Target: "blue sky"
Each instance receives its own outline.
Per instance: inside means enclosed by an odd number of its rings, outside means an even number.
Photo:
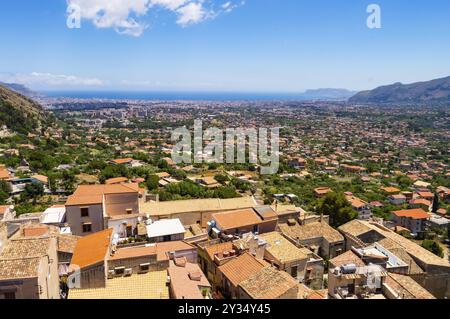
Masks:
[[[395,82],[412,82],[450,76],[450,1],[446,0],[368,0],[230,0],[180,0],[110,0],[117,4],[102,20],[95,20],[97,12],[85,7],[86,0],[68,0],[82,4],[83,16],[81,29],[67,29],[67,0],[10,0],[2,2],[0,13],[0,80],[21,82],[35,89],[48,90],[139,90],[283,92],[298,92],[308,89],[329,87],[361,90]],[[382,12],[382,29],[368,29],[366,7],[372,3],[380,4]],[[136,9],[128,15],[123,13],[129,8]],[[101,5],[106,0],[88,0],[97,3]]]

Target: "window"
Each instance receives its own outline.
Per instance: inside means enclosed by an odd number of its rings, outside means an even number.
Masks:
[[[83,233],[87,233],[92,232],[92,224],[83,224],[82,227]]]
[[[8,300],[16,299],[15,292],[7,292],[3,294],[5,300],[6,299],[10,299]]]
[[[116,275],[123,275],[125,272],[125,267],[119,267],[114,269]]]
[[[85,207],[83,208],[81,208],[81,217],[89,217],[89,208]]]
[[[298,272],[298,266],[293,266],[291,269],[291,275],[293,278],[297,278]]]
[[[129,215],[131,215],[133,213],[133,209],[126,209],[126,213]]]
[[[140,272],[148,272],[150,267],[150,264],[148,263],[144,263],[146,264],[140,264]]]

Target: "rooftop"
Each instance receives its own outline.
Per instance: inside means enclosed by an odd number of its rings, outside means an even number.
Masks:
[[[403,217],[415,219],[428,219],[430,216],[430,214],[426,213],[424,210],[419,208],[420,209],[415,209],[401,210],[392,212],[392,214],[393,214],[398,217]]]
[[[257,259],[248,253],[244,253],[238,257],[231,260],[218,268],[224,275],[233,285],[237,287],[241,282],[249,278],[268,265],[266,263]]]
[[[74,194],[69,197],[65,205],[68,206],[86,205],[103,204],[103,196],[107,194],[116,194],[135,193],[139,193],[139,185],[137,184],[127,183],[129,184],[124,184],[102,185],[99,184],[95,185],[80,185],[77,189]]]
[[[287,273],[282,271],[279,271],[272,267],[265,267],[240,284],[240,286],[248,295],[254,299],[274,299],[282,297],[291,289],[296,288],[298,289],[298,282]]]
[[[165,271],[154,271],[143,274],[139,274],[126,277],[122,277],[106,280],[106,288],[88,289],[73,289],[69,291],[68,299],[169,299],[169,292],[166,285],[167,277],[167,272]]]
[[[262,218],[252,209],[245,209],[243,210],[239,210],[227,212],[213,214],[212,217],[216,222],[219,229],[224,230],[244,227],[253,225],[257,225],[263,222],[263,218]]]
[[[273,232],[264,234],[258,236],[267,242],[266,251],[270,253],[271,255],[282,263],[287,263],[298,260],[303,260],[308,259],[308,255],[305,254],[302,250],[298,248],[279,233],[277,232]]]
[[[109,251],[113,229],[112,228],[106,230],[95,233],[82,238],[78,239],[73,255],[71,262],[71,266],[74,265],[78,266],[81,268],[87,267],[104,261]]]
[[[148,213],[152,216],[168,215],[175,214],[206,211],[210,212],[217,211],[234,210],[239,209],[250,208],[258,206],[253,197],[241,197],[243,198],[223,199],[199,199],[163,202],[149,202],[141,204],[141,211]]]
[[[291,226],[287,224],[280,224],[279,226],[282,233],[287,236],[294,239],[304,240],[309,239],[319,238],[323,237],[329,242],[335,242],[344,241],[344,237],[340,233],[325,222],[315,222],[304,225],[301,225],[297,223]]]
[[[205,276],[202,272],[200,268],[197,264],[189,263],[183,263],[184,266],[178,266],[171,260],[168,270],[168,275],[170,276],[172,292],[175,299],[203,299],[204,297],[201,292],[200,288],[210,288],[211,286]]]
[[[156,221],[149,225],[147,225],[147,236],[150,238],[179,234],[184,234],[186,231],[184,227],[179,219],[169,219],[163,220]]]

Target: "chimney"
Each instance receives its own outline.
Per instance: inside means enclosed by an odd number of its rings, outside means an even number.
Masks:
[[[323,223],[324,219],[323,218],[323,213],[321,213],[320,216],[320,223]]]

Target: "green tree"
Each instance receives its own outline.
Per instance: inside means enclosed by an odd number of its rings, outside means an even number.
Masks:
[[[159,177],[156,175],[149,175],[146,181],[146,185],[148,189],[149,190],[151,191],[157,189],[159,185]]]
[[[433,213],[437,213],[438,209],[439,211],[440,206],[439,197],[438,193],[436,193],[435,192],[433,201],[432,206],[432,211]]]
[[[443,249],[442,248],[439,244],[439,243],[433,240],[424,240],[422,243],[422,247],[428,250],[434,254],[442,258],[444,255]]]
[[[358,214],[352,207],[348,201],[343,193],[330,192],[321,200],[320,200],[317,208],[317,212],[321,214],[330,216],[330,224],[334,227],[338,227],[352,220],[357,218]]]

